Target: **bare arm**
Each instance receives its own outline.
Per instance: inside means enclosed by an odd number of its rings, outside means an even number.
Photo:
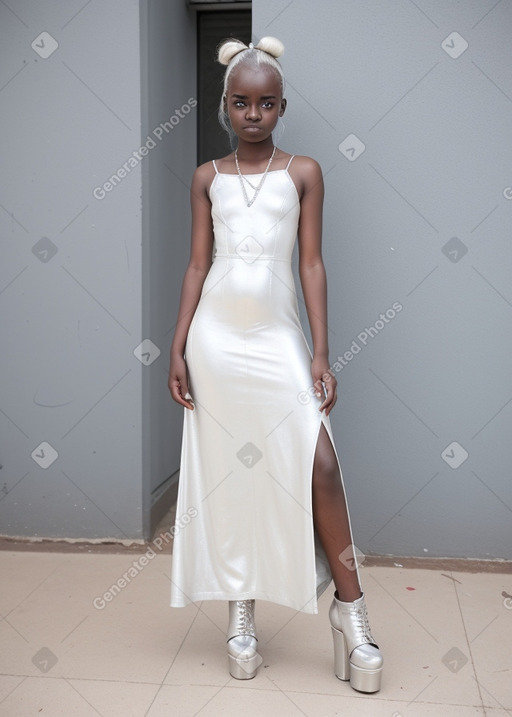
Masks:
[[[325,409],[328,416],[337,401],[336,380],[330,370],[329,359],[327,313],[327,290],[326,275],[321,248],[324,187],[321,169],[316,161],[304,157],[297,169],[300,170],[302,190],[301,195],[301,210],[298,233],[299,247],[299,274],[303,291],[313,344],[312,378],[316,392],[324,398],[323,382],[327,391],[327,395],[320,405],[320,410]]]
[[[183,280],[177,322],[170,352],[170,365],[168,385],[172,399],[193,411],[193,403],[184,397],[189,392],[187,371],[184,354],[189,328],[200,298],[203,285],[212,262],[213,236],[211,213],[211,203],[206,191],[212,180],[212,166],[208,163],[196,169],[193,177],[191,189],[192,231],[190,258]]]

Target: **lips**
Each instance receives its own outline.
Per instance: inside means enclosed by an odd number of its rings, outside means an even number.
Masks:
[[[250,126],[246,127],[243,127],[244,131],[252,132],[256,132],[261,131],[261,128],[256,126]]]

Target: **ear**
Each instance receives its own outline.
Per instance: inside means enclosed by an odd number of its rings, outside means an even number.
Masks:
[[[227,98],[225,94],[222,97],[223,106],[223,110],[226,114],[227,112]]]
[[[285,111],[287,105],[287,101],[284,97],[281,101],[280,106],[279,116],[282,117]]]

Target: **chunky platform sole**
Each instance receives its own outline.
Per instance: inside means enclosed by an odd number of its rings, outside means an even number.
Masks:
[[[229,671],[232,677],[240,680],[251,679],[256,676],[257,670],[262,661],[261,657],[257,652],[253,657],[246,660],[244,660],[228,655],[229,665]]]
[[[344,681],[349,681],[352,688],[358,691],[368,693],[376,692],[380,690],[383,667],[373,670],[361,668],[352,664],[349,659],[348,650],[345,638],[342,632],[331,626],[334,646],[334,670],[337,678]]]

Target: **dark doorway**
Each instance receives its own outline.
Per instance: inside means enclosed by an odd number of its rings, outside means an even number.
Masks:
[[[198,164],[224,156],[231,151],[228,136],[219,124],[217,114],[222,91],[222,80],[225,68],[216,61],[216,48],[224,38],[233,37],[241,40],[247,44],[251,41],[251,10],[215,10],[198,12],[197,20],[198,72],[197,84],[198,92]]]

